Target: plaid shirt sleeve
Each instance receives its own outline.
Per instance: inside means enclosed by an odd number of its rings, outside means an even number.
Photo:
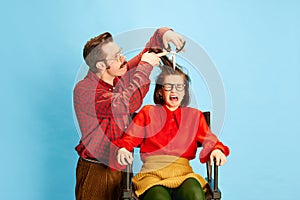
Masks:
[[[164,28],[157,29],[154,34],[150,39],[146,45],[146,47],[136,56],[129,61],[128,62],[128,66],[130,70],[135,67],[137,66],[140,61],[143,54],[149,50],[149,48],[157,48],[162,49],[164,48],[163,44],[163,40],[162,39],[165,32],[172,29],[166,27],[162,27]]]
[[[162,36],[166,31],[171,29],[166,28],[162,28],[157,30],[146,45],[146,48],[138,55],[128,62],[128,72],[121,79],[115,87],[115,89],[113,92],[107,91],[102,91],[96,94],[96,109],[99,116],[103,116],[112,115],[116,116],[123,115],[127,115],[136,111],[142,104],[143,99],[147,93],[149,89],[150,81],[149,76],[153,68],[150,64],[146,62],[140,61],[143,53],[147,51],[150,47],[163,48]]]

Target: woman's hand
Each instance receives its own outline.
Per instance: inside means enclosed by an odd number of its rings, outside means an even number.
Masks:
[[[125,148],[123,147],[124,148],[120,148],[117,153],[117,160],[120,165],[125,165],[132,164],[133,160],[133,158],[132,153]]]
[[[214,160],[216,161],[216,165],[221,166],[225,164],[226,162],[226,157],[223,152],[219,149],[214,149],[216,150],[213,150],[210,156],[211,166],[214,162]]]

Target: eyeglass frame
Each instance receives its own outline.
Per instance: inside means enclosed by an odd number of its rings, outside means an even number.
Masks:
[[[98,62],[108,61],[111,60],[115,60],[120,61],[121,58],[124,57],[124,54],[121,48],[119,52],[118,50],[118,52],[115,57],[116,58],[111,58],[98,60]]]
[[[175,86],[176,91],[180,92],[184,91],[186,84],[176,84],[166,83],[162,85],[162,88],[166,91],[172,91]],[[165,86],[167,85],[172,87],[170,89],[166,89]],[[181,90],[178,89],[178,85],[183,86]]]

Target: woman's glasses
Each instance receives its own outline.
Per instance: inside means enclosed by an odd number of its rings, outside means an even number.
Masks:
[[[165,91],[169,91],[173,90],[174,86],[176,90],[180,92],[184,90],[185,86],[185,84],[177,84],[165,83],[164,85],[163,83],[163,88]]]

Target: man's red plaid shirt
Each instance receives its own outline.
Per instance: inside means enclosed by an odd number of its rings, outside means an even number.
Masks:
[[[75,149],[80,157],[97,160],[104,164],[109,165],[109,161],[110,149],[113,141],[120,138],[128,126],[131,120],[130,115],[139,109],[145,96],[149,89],[150,81],[149,76],[153,67],[147,62],[140,61],[143,53],[146,52],[149,47],[163,47],[162,36],[169,28],[161,28],[156,31],[147,44],[145,49],[138,55],[129,61],[128,62],[128,71],[124,76],[115,78],[113,85],[108,84],[97,77],[93,72],[89,71],[85,78],[76,84],[74,91],[74,106],[81,133],[81,140]]]

